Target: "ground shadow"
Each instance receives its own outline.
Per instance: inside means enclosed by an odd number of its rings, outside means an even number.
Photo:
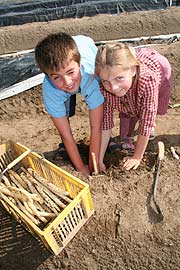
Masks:
[[[157,153],[158,155],[158,142],[161,141],[164,143],[165,147],[165,151],[170,149],[171,146],[175,147],[180,145],[180,134],[168,135],[170,134],[166,134],[164,135],[160,135],[156,137],[153,141],[149,141],[149,142],[146,149],[147,155],[147,163],[150,163],[146,165],[150,167],[152,167],[153,166],[152,161],[152,157],[148,158],[152,153],[155,154]],[[125,156],[129,155],[133,155],[133,152],[130,152],[122,150],[119,148],[116,149],[110,152],[106,151],[105,162],[105,163],[108,169],[111,166],[119,166],[119,162],[121,162]],[[117,142],[118,140],[118,136],[114,138]]]
[[[162,222],[164,218],[163,214],[158,203],[156,199],[156,188],[158,184],[158,176],[160,168],[160,162],[158,158],[158,149],[157,150],[157,154],[153,156],[155,157],[148,160],[151,160],[151,165],[149,161],[149,163],[151,168],[151,171],[153,171],[153,178],[154,180],[149,193],[148,194],[146,202],[147,211],[150,222],[154,224]],[[164,141],[161,139],[157,140],[160,141]],[[157,149],[158,148],[157,146],[156,144]],[[158,165],[159,163],[159,167]]]
[[[149,219],[150,222],[154,224],[156,224],[162,222],[164,218],[162,213],[158,213],[156,209],[155,210],[155,205],[153,205],[153,187],[150,192],[148,194],[146,202],[147,212]]]
[[[72,166],[74,166],[73,165],[66,152],[67,151],[59,151],[59,149],[57,145],[57,149],[52,151],[44,152],[43,155],[46,159],[59,166],[63,166],[69,164]],[[84,144],[83,140],[77,143],[78,148],[84,163],[87,164],[88,164],[89,151],[89,147],[85,142]]]
[[[165,145],[165,150],[166,150],[171,147],[169,146],[173,146],[175,147],[180,145],[180,134],[169,135],[169,134],[161,135],[156,137],[154,140],[149,142],[146,150],[150,152],[157,152],[158,154],[158,141],[163,141]],[[57,149],[43,153],[44,157],[55,164],[59,166],[63,166],[69,164],[73,166],[66,152],[67,151],[61,152],[59,152],[59,149],[57,144]],[[134,153],[129,153],[126,151],[121,151],[118,149],[113,150],[115,151],[110,152],[106,151],[105,162],[105,163],[108,169],[111,165],[117,166],[119,165],[119,161],[123,160],[123,158],[129,154],[131,155]],[[88,164],[89,150],[89,146],[82,140],[77,143],[79,151],[83,160],[85,164]],[[118,141],[118,137],[115,137],[115,141],[117,139]]]
[[[175,147],[180,145],[180,134],[173,134],[171,135],[167,134],[163,134],[165,135],[160,135],[155,138],[155,140],[151,141],[148,145],[148,147],[153,147],[153,144],[155,148],[153,149],[157,150],[157,143],[158,141],[162,141],[163,142],[165,146],[165,150],[169,149],[171,146]]]
[[[17,269],[22,270],[26,269],[27,270],[34,270],[49,257],[51,256],[51,253],[44,247],[43,243],[39,240],[34,238],[29,232],[25,230],[23,226],[19,223],[12,217],[10,216],[4,208],[0,207],[0,269],[5,270],[15,270]]]

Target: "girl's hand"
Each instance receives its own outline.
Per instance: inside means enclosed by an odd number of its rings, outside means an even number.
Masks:
[[[123,167],[124,168],[127,170],[134,169],[138,169],[136,168],[140,165],[141,159],[139,159],[132,157],[128,156],[124,158],[123,161],[124,162]]]
[[[132,157],[128,156],[123,159],[124,163],[123,167],[127,170],[133,169],[137,169],[143,157],[147,144],[148,144],[149,136],[138,135],[135,151],[133,156]]]

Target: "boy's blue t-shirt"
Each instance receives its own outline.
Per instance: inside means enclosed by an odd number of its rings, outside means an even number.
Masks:
[[[79,52],[81,56],[81,65],[80,70],[82,78],[80,85],[81,90],[80,93],[84,97],[89,109],[91,110],[96,108],[104,102],[104,98],[100,91],[99,87],[99,83],[98,79],[94,77],[95,59],[97,51],[97,47],[92,39],[86,36],[78,35],[73,37],[77,45]],[[67,100],[73,93],[69,93],[59,89],[55,87],[49,78],[46,75],[43,82],[43,99],[45,107],[48,113],[53,117],[62,117],[66,116],[66,108],[65,104]],[[76,91],[79,92],[79,90]]]

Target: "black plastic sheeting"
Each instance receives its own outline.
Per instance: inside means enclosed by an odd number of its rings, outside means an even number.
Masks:
[[[34,22],[44,22],[61,19],[68,18],[80,18],[86,16],[94,16],[98,14],[118,14],[122,12],[138,11],[147,10],[160,9],[164,9],[170,6],[180,6],[180,0],[118,0],[114,1],[108,0],[99,1],[91,0],[55,0],[49,1],[45,0],[33,1],[13,1],[9,0],[9,1],[0,0],[0,26],[20,25],[22,24]]]
[[[1,77],[0,84],[0,91],[10,86],[23,81],[29,78],[41,73],[35,62],[34,53],[35,52],[31,52],[25,54],[13,56],[14,57],[0,57],[0,79]]]
[[[86,16],[93,16],[99,14],[117,14],[124,12],[158,9],[164,9],[170,6],[180,6],[180,0],[177,1],[173,0],[118,0],[114,1],[106,0],[102,1],[88,0],[70,0],[48,1],[44,0],[34,1],[22,1],[0,0],[0,26],[17,25],[34,22],[40,22],[68,18],[78,18]],[[34,76],[41,73],[40,71],[35,63],[34,52],[13,56],[0,57],[0,92],[7,88]]]
[[[22,82],[41,73],[41,72],[38,67],[35,60],[34,50],[28,52],[20,54],[21,53],[15,54],[11,56],[0,57],[0,91],[9,87],[20,82]],[[180,40],[180,35],[169,35],[165,36],[149,37],[149,41],[153,41],[154,39],[154,43],[161,43],[163,42],[172,43]],[[126,40],[125,42],[130,44],[131,45],[141,45],[143,42],[143,38],[135,38],[134,39]],[[97,46],[98,46],[104,43],[103,41],[98,41],[100,42],[95,42]],[[147,38],[144,38],[144,39],[148,40],[148,36]]]

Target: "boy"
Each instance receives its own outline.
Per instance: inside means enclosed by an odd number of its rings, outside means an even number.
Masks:
[[[45,73],[45,77],[43,83],[43,99],[45,107],[60,135],[65,146],[67,152],[72,162],[76,169],[85,175],[89,175],[93,169],[91,154],[93,152],[95,153],[97,162],[99,159],[99,155],[101,139],[101,127],[103,116],[103,105],[104,99],[99,88],[99,82],[94,76],[95,59],[97,51],[97,48],[91,38],[79,35],[72,37],[65,33],[61,32],[57,34],[51,34],[37,44],[35,51],[35,57],[41,71]],[[89,167],[85,166],[80,155],[75,141],[73,137],[69,121],[69,117],[74,115],[75,109],[75,99],[73,98],[76,93],[80,93],[84,97],[89,109],[90,126],[91,130],[89,152]]]

